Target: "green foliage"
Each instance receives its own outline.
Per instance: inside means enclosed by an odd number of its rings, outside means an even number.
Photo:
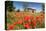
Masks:
[[[41,28],[45,28],[45,24],[43,22]]]
[[[24,29],[24,26],[20,24],[15,25],[18,26],[22,29]]]
[[[7,19],[7,23],[13,24],[12,23],[8,17]]]
[[[5,4],[5,9],[9,11],[10,12],[14,10],[13,3],[13,1],[6,1]]]
[[[37,22],[37,26],[35,27],[40,28],[40,24],[41,23]]]

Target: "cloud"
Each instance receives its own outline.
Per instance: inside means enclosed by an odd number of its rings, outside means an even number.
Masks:
[[[27,7],[29,8],[36,9],[35,7]]]

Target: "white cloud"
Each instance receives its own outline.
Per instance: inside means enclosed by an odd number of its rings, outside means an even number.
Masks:
[[[36,9],[35,7],[27,7],[29,8]]]

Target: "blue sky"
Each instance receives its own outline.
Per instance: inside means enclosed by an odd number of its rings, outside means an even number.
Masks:
[[[43,4],[39,3],[27,2],[28,4],[27,3],[28,7],[29,8],[33,8],[37,10],[37,11],[41,11],[42,9],[42,5]],[[16,7],[16,9],[20,9],[23,10],[23,6],[24,2],[22,2],[14,1],[13,4],[14,7]]]

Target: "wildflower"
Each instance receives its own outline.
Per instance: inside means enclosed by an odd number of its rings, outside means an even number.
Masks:
[[[21,20],[20,20],[16,23],[21,24],[24,22]]]
[[[39,23],[41,20],[40,16],[36,16],[36,19]]]
[[[36,19],[33,19],[32,21],[33,27],[37,27],[36,26],[37,22],[36,24]]]
[[[25,16],[24,19],[25,20],[27,21],[30,20],[30,16]]]
[[[32,17],[29,19],[33,20],[34,18],[34,16],[30,16]]]
[[[16,25],[17,23],[18,22],[14,22],[13,25]]]
[[[37,16],[36,15],[36,19],[39,19],[41,17]]]
[[[24,27],[28,29],[29,28],[30,28],[29,24],[27,23],[28,24],[24,24]]]
[[[29,26],[31,23],[32,22],[28,22]]]
[[[14,29],[14,27],[15,26],[11,25],[9,27],[10,30]]]

